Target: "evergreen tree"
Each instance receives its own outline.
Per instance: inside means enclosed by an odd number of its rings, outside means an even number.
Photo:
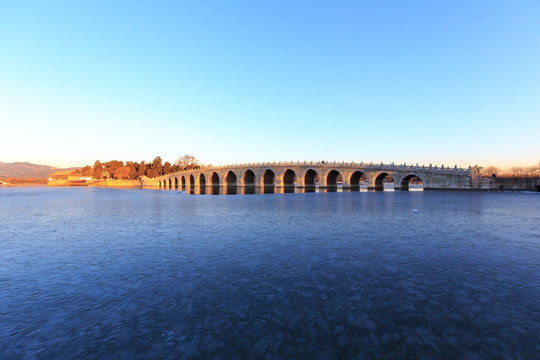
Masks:
[[[149,178],[154,178],[158,176],[159,176],[159,175],[156,170],[152,168],[148,168],[146,172],[146,176],[151,177]]]
[[[80,168],[80,173],[85,176],[89,176],[93,175],[93,168],[91,166],[87,165],[88,166],[84,166],[81,170]]]
[[[115,180],[116,179],[130,179],[130,171],[131,167],[126,165],[127,166],[124,166],[116,168],[112,174]]]
[[[163,168],[163,174],[167,174],[171,173],[171,166],[170,161],[169,163],[168,161],[164,163]]]
[[[137,170],[137,172],[138,176],[142,176],[146,175],[147,170],[147,166],[145,162],[146,161],[141,161],[141,162]]]
[[[158,156],[153,160],[151,168],[157,172],[155,173],[159,174],[157,176],[163,175],[163,167],[162,158],[159,156]]]
[[[101,162],[98,160],[97,159],[93,167],[93,175],[94,179],[101,179],[101,174],[103,170]]]

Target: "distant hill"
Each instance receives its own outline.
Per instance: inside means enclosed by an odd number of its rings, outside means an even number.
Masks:
[[[6,163],[0,162],[0,177],[3,178],[11,177],[24,178],[47,178],[49,174],[58,171],[64,171],[80,169],[81,168],[58,168],[46,165],[33,164],[26,162],[22,162]]]

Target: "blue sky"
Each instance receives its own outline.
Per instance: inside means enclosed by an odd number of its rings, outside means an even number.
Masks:
[[[187,152],[206,164],[294,160],[337,160],[373,162],[495,166],[532,165],[540,162],[540,1],[518,1],[208,1],[0,1],[0,162],[26,161],[62,167],[92,164],[96,160],[150,161],[157,155],[172,162]]]

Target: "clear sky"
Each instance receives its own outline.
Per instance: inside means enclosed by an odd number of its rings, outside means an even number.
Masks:
[[[287,1],[0,1],[0,162],[25,161],[62,167],[93,164],[95,160],[150,161],[158,155],[171,162],[183,154],[193,154],[204,164],[291,160],[325,160],[400,163],[497,166],[532,165],[540,162],[540,1],[429,1]]]

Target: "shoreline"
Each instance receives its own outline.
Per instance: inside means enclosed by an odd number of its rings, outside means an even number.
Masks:
[[[452,189],[448,188],[444,189],[435,189],[429,188],[411,189],[407,191],[397,190],[390,188],[380,191],[363,188],[360,190],[352,188],[337,188],[340,190],[334,191],[326,191],[333,188],[318,188],[323,191],[304,191],[305,187],[296,187],[292,193],[331,192],[413,192],[421,192],[425,191],[430,192],[440,191],[447,192],[478,192],[501,193],[523,193],[538,194],[540,191],[515,189],[516,190],[508,189]],[[45,188],[79,188],[84,187],[103,188],[135,189],[160,190],[175,190],[179,192],[186,192],[186,189],[166,189],[155,186],[148,186],[124,184],[120,184],[98,185],[94,184],[84,185],[59,185],[37,184],[0,184],[0,189],[9,188],[36,188],[40,187]],[[202,193],[195,192],[194,194],[198,195],[211,194],[209,193]],[[238,186],[236,191],[240,191],[245,187]],[[251,193],[240,193],[237,195],[245,195]],[[282,189],[279,187],[275,187],[275,189]]]

